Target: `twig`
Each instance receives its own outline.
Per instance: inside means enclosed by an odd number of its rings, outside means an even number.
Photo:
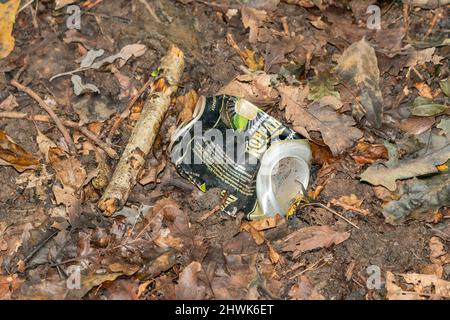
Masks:
[[[45,238],[37,244],[31,252],[24,258],[24,262],[26,263],[32,259],[39,250],[43,247],[55,236],[59,233],[59,230],[56,230],[51,233]]]
[[[29,1],[21,7],[19,9],[17,13],[19,13],[25,9],[35,1],[36,0],[31,0]]]
[[[68,146],[72,153],[75,153],[75,146],[69,132],[61,120],[56,114],[51,107],[47,105],[43,99],[36,93],[31,89],[21,84],[15,80],[11,80],[11,84],[19,90],[24,92],[27,94],[39,104],[50,116],[55,123],[57,127],[62,134]]]
[[[119,157],[115,150],[96,136],[96,135],[86,128],[84,127],[77,127],[78,130],[85,136],[96,144],[107,153],[110,157],[114,159],[118,159]]]
[[[107,137],[106,141],[110,143],[115,134],[119,128],[124,119],[125,119],[129,116],[131,108],[132,108],[138,99],[151,85],[154,79],[152,76],[142,87],[135,96],[131,99],[126,108],[119,116],[115,121]]]
[[[305,207],[312,206],[318,206],[323,208],[330,212],[339,217],[357,229],[360,230],[360,227],[359,227],[355,224],[340,214],[334,210],[328,207],[321,203],[309,203],[301,206],[300,209]]]
[[[118,159],[119,157],[116,151],[108,144],[99,139],[96,135],[86,128],[82,127],[77,123],[72,121],[62,120],[62,123],[66,126],[80,131],[87,138],[93,142],[106,152],[110,157],[114,159]],[[44,122],[50,122],[51,118],[46,115],[29,115],[25,113],[15,112],[0,112],[0,118],[21,119],[33,121]]]
[[[198,222],[202,222],[205,220],[209,218],[219,211],[226,201],[228,197],[228,193],[225,192],[220,202],[213,208],[201,216],[198,220]]]
[[[147,10],[154,19],[159,23],[161,23],[161,21],[156,14],[152,6],[145,0],[139,0],[139,2],[145,6]]]
[[[324,263],[317,268],[319,268],[326,264],[332,257],[331,254],[327,254],[303,270],[289,277],[289,280],[292,280],[298,277],[306,272],[314,269],[317,265],[323,261]]]

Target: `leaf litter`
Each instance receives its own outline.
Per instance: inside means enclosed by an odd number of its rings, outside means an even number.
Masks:
[[[8,299],[297,299],[437,299],[448,298],[448,267],[449,145],[447,40],[441,36],[445,21],[429,26],[426,13],[435,13],[434,8],[418,11],[409,16],[410,30],[404,30],[402,4],[394,4],[383,16],[389,29],[365,30],[365,6],[353,0],[347,9],[336,1],[248,1],[242,6],[234,6],[223,0],[218,7],[201,2],[172,0],[155,4],[159,24],[132,7],[102,2],[90,9],[95,16],[83,16],[90,24],[75,32],[66,32],[63,39],[55,37],[43,18],[65,23],[51,8],[40,5],[2,20],[0,43],[0,111],[2,178],[6,185],[0,194],[0,298]],[[308,196],[289,218],[271,217],[250,221],[225,217],[218,212],[224,198],[214,189],[203,194],[178,175],[167,157],[172,132],[191,118],[200,95],[231,94],[249,100],[308,139],[313,147],[312,176]],[[187,56],[188,65],[154,145],[125,207],[110,218],[103,217],[95,206],[107,186],[116,162],[81,132],[89,129],[96,142],[104,142],[120,154],[140,114],[149,89],[144,83],[157,81],[159,72],[154,65],[171,42],[180,46]],[[36,91],[68,128],[76,147],[71,149],[48,117],[43,117],[35,103],[7,84],[14,76]],[[362,288],[368,261],[378,264],[386,276],[386,285],[378,291]],[[36,78],[33,69],[49,39],[58,44],[44,54],[53,59]],[[178,30],[169,22],[174,18],[197,28]],[[68,275],[80,271],[80,285],[73,290]],[[431,36],[420,42],[411,39],[412,32],[425,35],[431,27]],[[72,1],[57,1],[57,11]],[[353,230],[347,221],[354,221],[361,227]],[[10,35],[14,21],[16,45]]]

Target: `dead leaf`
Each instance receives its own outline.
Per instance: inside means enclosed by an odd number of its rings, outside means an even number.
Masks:
[[[140,268],[140,266],[127,263],[119,262],[115,262],[113,263],[108,265],[109,270],[115,273],[115,272],[119,272],[124,274],[128,276],[130,276],[136,273]]]
[[[386,278],[387,298],[390,300],[422,300],[426,298],[433,299],[437,299],[450,298],[450,282],[441,279],[434,275],[412,273],[406,274],[397,274],[404,279],[404,281],[412,285],[414,291],[403,290],[401,286],[394,283],[396,282],[394,274],[388,272]]]
[[[281,215],[276,214],[278,215],[273,216],[269,216],[258,219],[253,220],[248,222],[252,227],[259,231],[268,230],[266,229],[276,228],[278,221],[279,223],[282,219]]]
[[[20,0],[9,0],[0,2],[0,60],[6,57],[13,51],[15,43],[15,39],[12,35],[13,28],[15,21],[17,12],[20,4]]]
[[[368,121],[377,128],[381,127],[382,122],[383,104],[383,100],[379,86],[380,74],[378,67],[375,51],[364,38],[353,44],[346,49],[338,61],[337,72],[342,78],[348,81],[359,89],[359,95],[358,97],[363,108]]]
[[[196,106],[198,101],[199,97],[196,91],[194,90],[190,90],[189,92],[182,96],[177,97],[176,100],[175,104],[177,109],[179,113],[177,119],[177,124],[180,125],[185,123],[191,120]]]
[[[123,274],[121,273],[112,273],[100,274],[92,273],[90,274],[81,276],[81,288],[79,289],[68,290],[67,299],[80,299],[86,295],[91,289],[100,285],[105,282],[109,281],[113,281]]]
[[[363,199],[359,199],[353,194],[349,195],[351,196],[343,196],[338,199],[332,199],[330,202],[331,204],[342,207],[345,210],[347,210],[359,213],[363,215],[364,216],[369,216],[370,214],[369,210],[361,208],[361,205],[363,201]]]
[[[430,117],[422,117],[412,116],[407,119],[403,119],[402,121],[396,122],[396,124],[395,124],[398,128],[404,132],[414,135],[419,135],[425,132],[433,126],[435,122],[435,119]]]
[[[146,185],[150,183],[154,183],[159,182],[158,177],[159,174],[165,169],[167,162],[167,161],[163,159],[155,166],[153,166],[145,170],[142,175],[139,181],[140,185]]]
[[[355,162],[362,165],[367,164],[373,164],[376,160],[383,159],[388,159],[388,154],[387,150],[385,146],[380,144],[370,144],[362,141],[357,144],[352,154],[352,158],[356,161]]]
[[[268,253],[270,261],[274,264],[277,264],[280,260],[281,256],[280,255],[273,247],[268,241],[267,243],[268,249]]]
[[[271,80],[273,76],[267,74],[263,72],[255,72],[248,74],[240,75],[219,90],[218,95],[222,94],[240,97],[258,105],[270,104],[278,101],[278,92],[272,85]]]
[[[8,111],[12,111],[14,109],[18,106],[18,104],[14,95],[10,94],[7,98],[0,103],[0,110]]]
[[[444,245],[440,239],[440,238],[434,236],[434,237],[431,238],[429,242],[430,252],[430,259],[432,262],[436,262],[438,258],[446,254],[447,254],[447,252]]]
[[[0,300],[11,300],[13,292],[20,288],[20,287],[24,281],[23,279],[19,278],[17,274],[12,274],[14,275],[0,275]]]
[[[292,286],[290,290],[288,295],[291,300],[326,300],[313,286],[310,281],[308,277],[304,275],[302,275],[298,278],[298,282]]]
[[[257,43],[258,33],[259,27],[262,26],[267,17],[267,12],[263,10],[259,10],[252,8],[243,6],[241,10],[242,20],[245,29],[250,28],[249,39],[250,43]]]
[[[433,99],[433,95],[431,91],[431,88],[424,82],[418,82],[413,86],[419,91],[419,95],[422,97],[432,100]]]
[[[281,247],[283,252],[289,251],[294,252],[293,258],[297,257],[303,252],[325,247],[329,247],[334,244],[338,244],[348,239],[350,236],[350,232],[339,232],[328,226],[310,226],[312,227],[301,228],[293,232],[282,240],[282,245]]]
[[[180,274],[178,282],[175,289],[177,300],[200,300],[204,299],[206,291],[205,286],[199,284],[198,274],[202,271],[202,267],[199,262],[193,261],[187,266],[183,270]]]
[[[263,232],[258,230],[250,224],[251,223],[247,221],[243,221],[241,224],[241,228],[240,226],[241,231],[245,231],[249,232],[257,245],[260,245],[264,243],[265,241],[264,233]]]
[[[58,10],[66,6],[75,2],[77,1],[75,0],[56,0],[55,3],[55,10]]]
[[[90,69],[99,69],[105,65],[114,63],[117,59],[118,63],[118,68],[123,67],[127,62],[127,61],[133,57],[140,57],[146,52],[147,48],[144,44],[131,44],[125,46],[121,49],[119,53],[109,56],[98,61],[94,61],[99,57],[102,56],[104,52],[102,49],[98,50],[90,50],[83,58],[80,64],[80,67],[74,70],[57,74],[50,78],[50,82],[57,78],[66,75],[70,75],[82,71]]]
[[[352,117],[342,114],[338,114],[332,107],[326,106],[321,106],[320,103],[313,103],[307,108],[303,108],[294,101],[288,100],[290,105],[286,106],[286,120],[292,123],[293,129],[304,136],[308,137],[308,131],[319,131],[322,135],[323,140],[330,148],[334,156],[341,154],[349,148],[358,140],[363,136],[362,131],[353,126],[356,124]]]
[[[396,190],[396,180],[410,178],[438,172],[437,166],[446,162],[450,157],[450,143],[448,145],[435,151],[431,152],[424,156],[416,159],[401,161],[397,164],[387,168],[386,165],[380,164],[375,164],[365,170],[361,175],[361,180],[366,181],[374,185],[381,185],[392,191]]]
[[[386,277],[386,288],[387,292],[386,297],[389,300],[415,300],[419,299],[423,300],[424,299],[413,292],[404,291],[396,282],[395,276],[392,272],[388,271],[387,270]]]
[[[48,157],[51,164],[56,173],[56,176],[61,183],[65,186],[71,187],[75,190],[78,190],[83,184],[85,180],[86,176],[86,172],[82,165],[80,161],[73,156],[68,154],[58,147],[49,147]]]
[[[440,61],[438,61],[433,57],[435,52],[436,48],[432,47],[434,48],[430,48],[418,51],[413,51],[409,56],[409,58],[405,66],[408,67],[413,67],[424,64],[431,61],[436,62],[435,64]]]
[[[49,163],[49,152],[50,148],[57,148],[57,145],[50,139],[46,136],[38,129],[37,130],[37,134],[36,141],[38,145],[39,149],[41,153],[45,158],[46,162]]]
[[[0,130],[0,165],[4,165],[13,166],[17,171],[22,172],[28,169],[36,169],[40,162],[30,153],[25,150],[14,142],[5,132]]]
[[[449,4],[450,4],[450,1],[448,0],[408,0],[408,4],[415,7],[419,7],[428,9],[432,9],[437,8],[441,6],[445,6]]]
[[[73,84],[74,88],[74,92],[77,96],[85,93],[89,93],[93,92],[96,93],[100,93],[100,91],[97,86],[88,83],[84,84],[81,77],[77,75],[72,75],[71,80]]]

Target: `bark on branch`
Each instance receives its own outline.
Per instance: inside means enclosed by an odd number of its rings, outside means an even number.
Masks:
[[[136,183],[137,177],[141,170],[145,162],[145,158],[149,152],[159,131],[160,126],[169,107],[172,94],[176,91],[184,68],[184,56],[183,52],[173,45],[162,60],[160,66],[161,74],[158,80],[151,86],[151,90],[142,110],[140,117],[132,133],[128,143],[115,169],[114,173],[110,182],[98,204],[99,208],[104,211],[105,215],[109,216],[124,206],[132,189]]]

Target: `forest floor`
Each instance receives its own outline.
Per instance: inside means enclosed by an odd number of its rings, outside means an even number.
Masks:
[[[210,1],[181,0],[121,1],[36,1],[18,13],[14,27],[15,49],[0,62],[0,273],[0,299],[410,299],[438,299],[450,297],[450,197],[448,165],[450,125],[448,104],[450,91],[449,5],[431,9],[405,5],[400,1],[278,1],[274,0]],[[169,145],[174,129],[189,118],[199,95],[211,96],[219,92],[244,97],[309,139],[313,153],[308,202],[287,219],[266,218],[269,227],[219,213],[222,202],[220,190],[212,189],[204,193],[180,176],[169,158]],[[185,53],[186,64],[183,75],[143,171],[124,208],[111,217],[104,216],[97,205],[117,162],[83,132],[87,131],[121,155],[140,113],[147,91],[129,106],[146,82],[157,74],[159,62],[173,43]],[[67,138],[33,97],[11,84],[12,79],[35,92],[62,119],[69,133]],[[119,57],[96,67],[52,77],[79,68],[87,54],[97,54],[97,61],[117,53]],[[64,5],[57,10],[55,5],[73,2],[81,11],[80,29],[68,29],[72,20]],[[381,29],[369,28],[367,10],[372,3],[380,6]],[[111,128],[127,107],[131,112],[116,130]],[[80,75],[83,86],[74,84],[72,74]]]

